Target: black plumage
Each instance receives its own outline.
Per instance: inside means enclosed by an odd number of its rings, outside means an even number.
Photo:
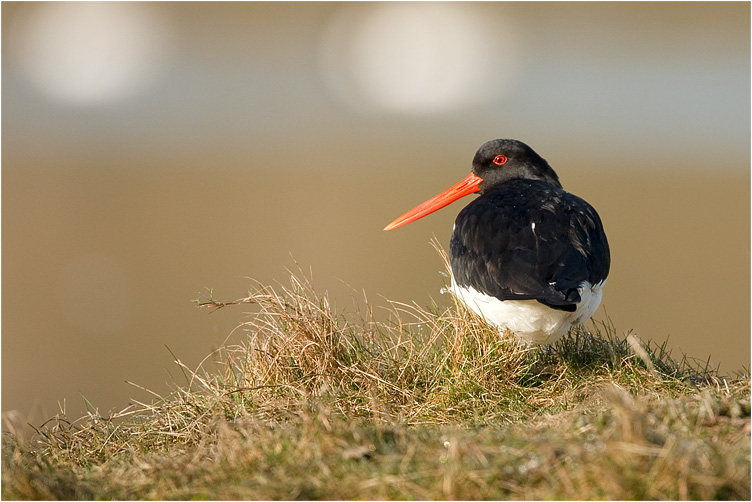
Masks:
[[[478,151],[473,162],[473,173],[484,180],[479,185],[480,196],[465,207],[458,215],[450,243],[450,258],[455,283],[462,287],[469,287],[500,300],[535,300],[554,309],[573,312],[580,301],[580,289],[586,282],[592,285],[602,283],[607,277],[610,266],[610,250],[600,217],[595,210],[584,200],[563,190],[556,174],[546,161],[525,144],[515,140],[494,140],[486,143]]]

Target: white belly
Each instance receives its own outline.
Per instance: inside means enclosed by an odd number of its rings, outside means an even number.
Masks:
[[[582,324],[593,315],[600,303],[604,281],[593,286],[586,282],[579,288],[581,300],[574,312],[569,312],[553,309],[535,300],[501,300],[479,292],[471,287],[459,287],[452,281],[452,291],[462,302],[492,325],[508,330],[523,342],[536,345],[553,344],[568,332],[572,324]]]

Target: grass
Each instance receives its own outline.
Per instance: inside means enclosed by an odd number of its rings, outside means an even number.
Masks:
[[[8,499],[744,499],[750,499],[750,389],[748,376],[724,379],[711,368],[686,358],[676,361],[663,347],[640,343],[634,336],[618,337],[609,322],[580,327],[554,347],[527,348],[498,333],[460,305],[439,308],[388,302],[386,320],[377,320],[368,301],[349,312],[336,309],[302,276],[292,274],[289,287],[258,287],[245,298],[223,303],[208,295],[196,303],[210,309],[252,304],[255,312],[241,326],[243,343],[221,347],[196,370],[175,359],[186,380],[170,393],[105,416],[93,408],[87,416],[74,420],[59,414],[37,428],[33,438],[26,440],[12,430],[3,437],[2,497]]]

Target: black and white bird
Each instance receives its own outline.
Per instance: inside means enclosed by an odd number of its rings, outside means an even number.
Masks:
[[[556,174],[546,161],[527,145],[517,140],[497,139],[483,144],[474,156],[471,174],[460,182],[401,216],[384,229],[389,230],[414,221],[466,195],[477,192],[481,195],[465,207],[457,216],[450,242],[450,260],[452,272],[452,290],[460,300],[490,323],[511,332],[521,341],[532,344],[552,344],[568,332],[571,325],[584,323],[593,315],[601,301],[603,287],[610,269],[610,250],[600,217],[592,206],[582,199],[564,190]]]

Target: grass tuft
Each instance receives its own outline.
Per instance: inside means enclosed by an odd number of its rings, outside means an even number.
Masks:
[[[305,276],[292,274],[288,286],[257,286],[247,297],[225,303],[206,295],[195,302],[204,308],[219,309],[234,305],[253,305],[253,311],[240,327],[242,342],[220,348],[195,370],[174,358],[187,381],[165,397],[152,394],[149,402],[136,401],[121,411],[102,416],[93,407],[88,415],[72,421],[62,413],[38,427],[31,441],[9,432],[3,436],[2,496],[13,499],[65,498],[164,499],[203,498],[302,499],[563,499],[750,499],[750,378],[724,379],[713,369],[685,357],[677,362],[663,346],[642,343],[632,333],[620,338],[610,320],[576,328],[554,347],[527,348],[495,330],[455,301],[447,308],[389,301],[378,319],[367,300],[351,312],[335,309],[326,295],[319,295]]]

